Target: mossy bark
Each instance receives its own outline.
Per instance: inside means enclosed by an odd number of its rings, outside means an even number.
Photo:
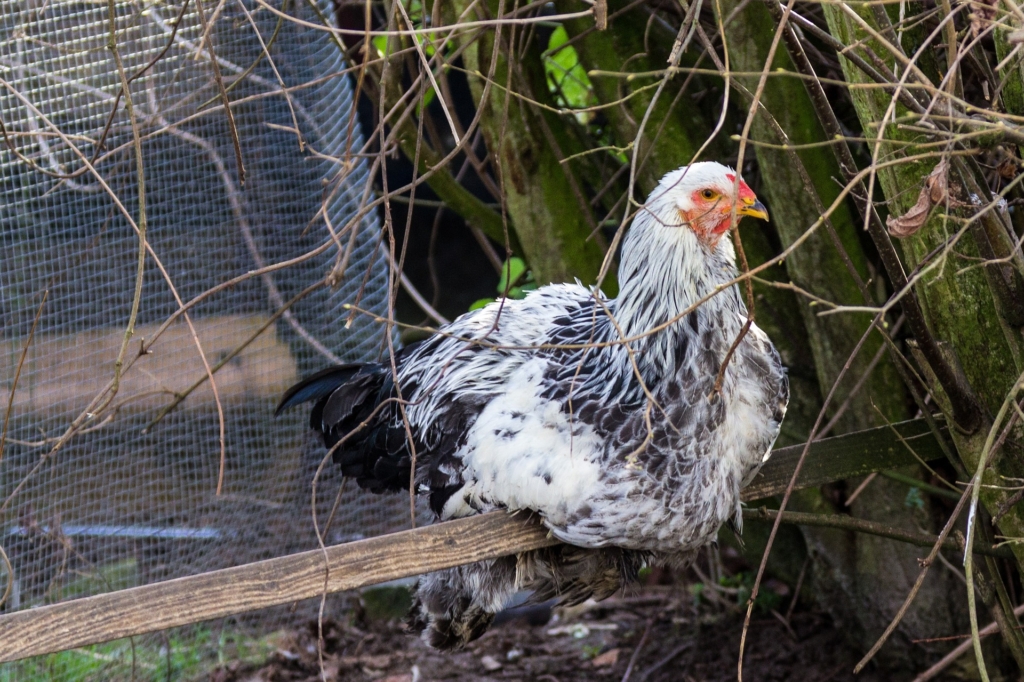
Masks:
[[[802,81],[778,75],[780,69],[793,74],[796,70],[782,43],[775,54],[751,129],[751,139],[761,172],[763,191],[783,246],[791,246],[820,219],[820,209],[830,207],[839,195],[843,178],[834,154],[826,145],[805,147],[828,141]],[[803,533],[814,557],[816,597],[840,619],[851,636],[867,649],[881,632],[916,580],[918,549],[871,536],[804,527]],[[849,360],[849,367],[827,412],[831,416],[844,401],[850,403],[834,429],[839,432],[859,430],[910,417],[907,393],[876,331],[851,361],[855,346],[871,324],[872,314],[856,313],[821,316],[822,307],[801,296],[800,307],[822,394],[829,392]],[[793,282],[808,292],[839,305],[858,306],[880,302],[864,299],[869,277],[868,258],[860,239],[854,213],[845,201],[828,218],[830,225],[823,225],[786,259],[786,269]],[[725,42],[733,70],[755,74],[765,67],[776,26],[764,4],[724,0],[720,5],[725,25]],[[956,629],[957,613],[949,599],[949,576],[941,575],[925,583],[921,596],[908,613],[897,636],[902,645]],[[857,517],[913,529],[931,521],[926,509],[916,518],[905,505],[907,487],[878,477],[858,497],[850,510]],[[792,499],[793,509],[822,513],[844,512],[818,491],[803,491]],[[748,109],[759,76],[735,76],[747,95],[740,94],[744,109]],[[925,652],[919,647],[886,649],[899,660],[887,661],[888,666],[912,663],[906,651]],[[806,146],[797,152],[776,148],[783,144]],[[858,393],[851,395],[852,388],[869,373]],[[869,366],[880,351],[884,354],[873,371]]]
[[[931,261],[916,286],[930,328],[945,345],[951,361],[959,366],[988,414],[981,428],[970,435],[953,428],[950,433],[965,467],[972,473],[976,470],[993,413],[997,412],[1021,369],[1022,340],[1020,331],[1002,322],[987,277],[979,267],[964,267],[965,263],[977,262],[978,250],[971,233],[963,234],[950,250],[943,250],[944,243],[962,227],[959,219],[939,209],[917,233],[899,242],[908,270],[921,266],[936,248],[943,255]],[[934,168],[939,158],[888,165],[878,170],[878,181],[886,197],[890,213],[902,216],[915,201],[924,179]],[[891,99],[880,89],[850,89],[860,122],[868,136],[876,136]],[[883,129],[879,159],[901,159],[920,151],[912,145],[931,141],[888,122]],[[838,8],[825,4],[823,10],[833,36],[850,46],[863,41],[881,55],[885,50]],[[985,484],[1004,485],[1003,476],[1024,476],[1024,453],[1010,441],[986,472]],[[1019,504],[1000,520],[999,533],[1012,537],[1024,537],[1024,511]],[[984,488],[981,499],[989,510],[996,510],[1009,494],[994,488]],[[848,83],[866,83],[868,78],[846,59],[840,58]],[[868,24],[875,24],[870,8],[854,7]],[[1013,543],[1019,566],[1024,566],[1024,545]],[[1021,443],[1020,427],[1010,440]],[[897,118],[906,114],[902,106],[896,108]]]
[[[531,39],[534,33],[521,31],[516,26],[505,26],[476,36],[462,55],[476,106],[481,110],[481,129],[498,175],[508,214],[536,280],[542,284],[579,279],[586,284],[595,283],[604,255],[588,207],[580,205],[581,189],[568,174],[551,142],[552,137],[564,149],[571,145],[562,126],[548,126],[536,107],[515,96],[524,90],[535,95],[531,88],[529,74],[524,78],[522,69],[541,68],[539,49],[522,50],[522,41]],[[486,19],[497,12],[497,2],[491,2],[477,8],[476,18]],[[485,74],[492,73],[491,55],[496,54],[493,81],[485,99]],[[459,0],[453,9],[461,14],[470,4]],[[509,56],[520,55],[537,63],[521,63]],[[501,42],[494,52],[494,40]]]
[[[641,6],[624,11],[629,4],[626,0],[610,0],[609,5],[609,30],[593,32],[593,22],[589,17],[570,20],[564,24],[569,35],[574,37],[588,32],[573,44],[582,63],[587,67],[598,102],[611,105],[601,110],[601,115],[607,118],[610,131],[617,145],[624,148],[635,143],[641,122],[646,118],[644,133],[635,149],[631,148],[629,154],[638,158],[636,185],[645,196],[656,187],[664,173],[691,163],[701,145],[711,132],[708,121],[715,119],[702,109],[703,101],[717,99],[707,94],[707,89],[720,89],[721,80],[693,76],[683,93],[688,77],[682,74],[674,75],[655,102],[654,96],[660,76],[625,77],[593,74],[596,70],[611,73],[645,74],[665,69],[674,37]],[[577,12],[579,4],[566,0],[555,0],[559,12]],[[701,158],[706,161],[720,158],[721,146],[713,143]],[[682,59],[683,66],[694,66],[693,56],[700,51],[692,49]],[[699,98],[694,94],[701,91],[708,96]]]

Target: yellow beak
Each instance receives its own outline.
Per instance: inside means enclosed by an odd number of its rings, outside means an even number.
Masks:
[[[737,208],[737,215],[742,216],[748,216],[768,221],[769,217],[766,207],[758,200],[748,200],[743,201],[743,205]]]

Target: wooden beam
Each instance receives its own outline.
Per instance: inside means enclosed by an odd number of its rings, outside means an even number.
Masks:
[[[124,336],[124,329],[110,327],[69,334],[37,334],[29,350],[25,367],[33,370],[23,376],[14,397],[14,414],[51,414],[55,411],[78,413],[110,380],[110,369],[116,358]],[[279,338],[273,325],[266,327],[269,318],[260,314],[196,317],[193,324],[208,358],[218,358],[233,352],[255,334],[260,333],[235,358],[215,374],[221,401],[262,399],[273,403],[299,376],[297,363],[286,341]],[[122,411],[139,412],[163,407],[168,401],[168,392],[180,393],[207,374],[189,328],[183,321],[171,325],[154,344],[152,353],[139,358],[137,365],[125,372],[117,395]],[[22,343],[21,339],[6,339],[0,331],[0,386],[11,386]],[[207,382],[188,397],[189,406],[214,406],[214,396]],[[135,338],[153,339],[159,324],[136,326]]]
[[[497,512],[354,542],[239,566],[17,612],[0,617],[0,663],[213,619],[318,596],[325,592],[348,590],[463,564],[557,544],[540,524]]]
[[[923,418],[825,439],[812,443],[794,489],[813,487],[879,471],[901,468],[923,461],[927,462],[943,458],[943,451]],[[744,489],[742,495],[744,502],[783,494],[806,444],[801,444],[774,450],[770,458],[749,486]]]
[[[11,661],[218,618],[340,591],[353,589],[469,563],[537,549],[557,543],[537,521],[495,512],[303,553],[12,613],[0,617],[0,662]],[[938,445],[921,421],[886,427],[819,441],[811,446],[797,485],[798,489],[882,469],[896,468],[917,461],[900,439],[911,445],[925,461],[942,455]],[[783,493],[803,445],[777,450],[742,497],[749,501]]]

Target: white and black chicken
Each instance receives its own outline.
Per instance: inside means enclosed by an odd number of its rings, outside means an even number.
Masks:
[[[569,603],[605,598],[637,579],[639,569],[652,562],[683,565],[730,520],[740,523],[740,492],[765,461],[778,434],[788,400],[788,380],[775,347],[754,324],[732,354],[718,393],[715,380],[748,318],[736,284],[735,252],[728,234],[737,215],[767,219],[767,212],[747,185],[722,164],[702,161],[667,174],[636,216],[623,243],[619,273],[620,295],[612,300],[578,283],[543,286],[520,300],[502,300],[463,315],[435,335],[396,354],[397,381],[416,453],[415,484],[440,520],[499,510],[533,510],[564,545],[428,574],[420,580],[410,619],[434,648],[455,649],[480,636],[515,592],[533,589],[535,599],[558,597]],[[411,452],[393,373],[386,363],[332,367],[289,389],[278,410],[315,400],[310,423],[323,437],[343,473],[374,492],[409,490]]]

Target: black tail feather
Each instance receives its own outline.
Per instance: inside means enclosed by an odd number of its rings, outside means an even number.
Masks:
[[[285,392],[275,411],[275,416],[279,416],[283,411],[304,403],[321,399],[326,397],[359,371],[362,365],[354,364],[348,364],[329,367],[303,379]]]
[[[331,450],[344,438],[345,443],[334,451],[333,460],[341,466],[343,475],[355,479],[360,487],[377,492],[407,489],[411,470],[406,434],[401,422],[396,422],[392,404],[382,405],[392,397],[394,385],[389,367],[374,363],[359,365],[343,365],[329,368],[304,379],[286,392],[277,409],[277,413],[303,403],[313,402],[310,418],[310,428],[321,434],[325,446]]]

